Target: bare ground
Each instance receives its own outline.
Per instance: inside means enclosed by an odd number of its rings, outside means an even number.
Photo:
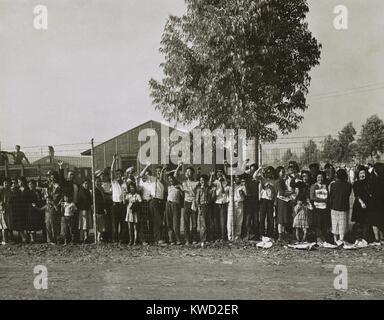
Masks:
[[[25,245],[0,246],[0,299],[240,299],[384,299],[384,247],[371,247],[354,251],[322,249],[311,251],[301,251],[279,246],[266,250],[245,243],[234,245],[219,245],[205,249],[186,247],[128,247],[124,245],[100,244],[102,245],[50,246],[45,244]],[[33,269],[37,265],[45,265],[48,270],[48,290],[36,290],[33,285],[34,277]],[[333,272],[335,266],[340,264],[348,267],[348,289],[343,291],[335,289],[333,283],[336,276]]]

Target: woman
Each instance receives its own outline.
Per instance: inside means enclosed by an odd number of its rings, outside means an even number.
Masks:
[[[373,245],[381,245],[380,240],[384,239],[383,238],[384,222],[384,165],[379,163],[375,163],[374,168],[375,176],[373,176],[370,184],[372,192],[372,210],[370,210],[368,222],[373,226],[374,237],[375,237]]]
[[[79,211],[79,225],[80,235],[83,239],[83,243],[87,243],[88,240],[89,230],[93,227],[92,222],[92,215],[91,211],[92,207],[92,195],[89,189],[90,185],[90,181],[87,179],[85,179],[79,189],[77,201],[77,207]]]
[[[106,220],[107,214],[106,205],[106,201],[103,187],[101,178],[97,176],[95,183],[96,188],[95,189],[96,214],[97,239],[98,242],[105,239],[103,239],[104,235],[107,230],[106,225],[107,225]]]
[[[310,199],[313,205],[313,211],[312,218],[310,222],[310,227],[315,231],[317,242],[321,242],[325,241],[330,229],[331,225],[331,217],[329,208],[328,203],[328,199],[329,195],[327,186],[325,180],[324,174],[320,172],[316,178],[316,183],[311,186],[310,193]]]
[[[278,226],[278,240],[279,242],[283,241],[283,238],[285,234],[285,229],[286,225],[290,222],[290,217],[292,210],[292,198],[294,194],[294,190],[291,184],[292,178],[287,177],[285,173],[285,169],[282,167],[278,167],[277,172],[279,177],[277,183],[277,211],[276,218]]]
[[[27,220],[27,205],[25,193],[25,186],[23,186],[21,190],[17,180],[13,179],[11,183],[11,189],[9,195],[8,203],[9,217],[9,225],[8,227],[11,232],[11,236],[13,236],[13,231],[17,231],[21,237],[22,243],[26,243],[27,241],[25,230],[26,230]],[[18,180],[23,183],[23,178]]]
[[[368,239],[368,220],[369,210],[371,206],[371,200],[372,196],[370,190],[367,171],[364,166],[359,166],[357,173],[358,180],[354,182],[353,186],[353,190],[355,199],[354,201],[352,213],[352,221],[356,223],[356,233],[357,239]]]
[[[45,227],[43,213],[38,208],[43,207],[44,203],[43,197],[41,191],[36,188],[36,181],[32,180],[28,182],[28,187],[25,192],[26,193],[27,209],[27,230],[30,236],[30,242],[33,243],[36,241],[36,231],[41,231]]]

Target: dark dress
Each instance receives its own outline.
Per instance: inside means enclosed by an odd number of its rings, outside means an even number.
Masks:
[[[353,205],[352,216],[351,221],[362,224],[367,224],[369,217],[369,210],[372,204],[372,196],[370,191],[369,184],[367,179],[363,180],[359,180],[353,184],[353,188],[355,199]],[[362,200],[367,207],[363,209],[358,198]]]
[[[44,212],[38,209],[42,207],[44,204],[43,196],[39,190],[26,190],[27,202],[27,231],[38,231],[43,230],[45,225]],[[32,204],[36,204],[36,207],[33,207]]]
[[[278,224],[284,225],[289,224],[292,219],[291,214],[292,216],[292,201],[285,201],[278,198],[277,199],[277,207],[276,220]],[[278,194],[281,196],[289,197],[290,193],[286,184],[285,180],[280,178],[277,182],[277,186]]]
[[[10,191],[9,196],[8,208],[9,220],[9,224],[8,229],[15,231],[25,231],[27,224],[27,204],[26,200],[25,191],[20,191],[19,189],[15,189]]]
[[[384,228],[384,177],[379,177],[375,176],[371,178],[370,186],[372,194],[372,208],[369,213],[368,223],[374,226]]]
[[[95,192],[96,212],[96,217],[97,231],[100,232],[107,232],[106,225],[107,227],[105,210],[106,209],[105,198],[103,191],[102,191],[97,188],[95,188]]]

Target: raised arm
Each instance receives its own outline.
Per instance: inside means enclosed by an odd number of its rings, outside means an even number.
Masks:
[[[176,178],[177,180],[178,174],[179,172],[182,167],[183,163],[181,162],[180,161],[177,167],[174,172],[174,178]]]
[[[110,175],[111,173],[111,181],[114,181],[115,179],[115,167],[118,156],[117,154],[114,154],[113,159],[111,166]]]
[[[147,164],[141,172],[140,172],[138,177],[140,178],[143,177],[150,166],[151,164],[149,161]]]
[[[28,165],[30,164],[29,160],[28,159],[25,154],[26,153],[23,153],[23,157]]]

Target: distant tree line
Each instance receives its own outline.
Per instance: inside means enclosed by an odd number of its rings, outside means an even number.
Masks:
[[[359,136],[351,121],[345,125],[338,134],[337,137],[327,136],[322,143],[322,149],[320,149],[317,143],[311,139],[304,146],[304,150],[302,154],[298,155],[288,148],[282,158],[282,163],[287,163],[290,161],[295,161],[305,166],[315,162],[346,163],[355,162],[374,161],[379,159],[381,154],[384,154],[384,122],[377,115],[373,115],[366,120],[362,127]]]

